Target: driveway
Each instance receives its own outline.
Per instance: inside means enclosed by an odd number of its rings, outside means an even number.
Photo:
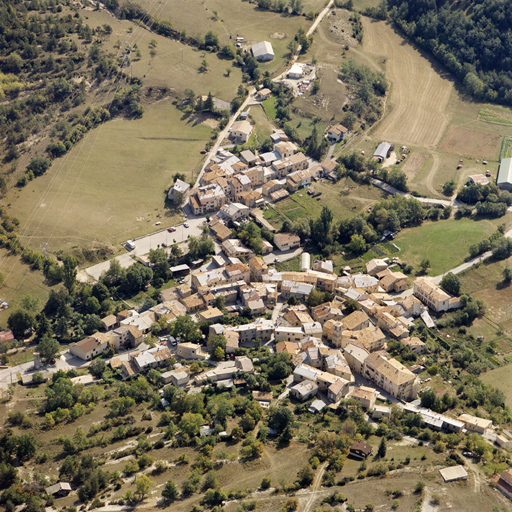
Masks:
[[[292,259],[297,256],[303,252],[303,248],[298,248],[291,251],[275,251],[264,256],[263,258],[266,264],[270,264],[274,263],[275,259],[278,258],[281,262],[286,261]]]

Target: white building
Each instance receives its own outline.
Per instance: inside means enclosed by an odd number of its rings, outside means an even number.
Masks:
[[[263,41],[252,46],[251,51],[255,59],[262,62],[270,61],[274,59],[274,52],[271,43],[267,41]]]

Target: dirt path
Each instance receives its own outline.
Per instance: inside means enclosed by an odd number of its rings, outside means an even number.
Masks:
[[[427,59],[422,56],[420,52],[395,33],[390,24],[383,22],[378,22],[362,17],[365,36],[363,47],[364,52],[371,55],[378,55],[386,58],[386,75],[392,84],[387,107],[387,113],[375,129],[374,133],[376,137],[407,145],[414,145],[431,149],[436,147],[451,116],[445,112],[452,87],[452,83],[438,74]]]
[[[325,461],[320,467],[317,475],[315,476],[312,487],[310,491],[311,495],[305,505],[304,509],[302,509],[302,512],[309,512],[315,500],[316,496],[316,492],[320,489],[323,477],[323,475],[328,464],[328,461]]]
[[[432,160],[432,164],[429,170],[427,175],[424,180],[425,185],[428,190],[435,195],[440,194],[435,189],[433,183],[434,178],[438,170],[440,163],[440,159],[438,153],[431,153]]]

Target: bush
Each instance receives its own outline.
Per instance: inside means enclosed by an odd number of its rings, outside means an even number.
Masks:
[[[261,487],[262,489],[266,489],[270,488],[271,484],[271,479],[268,477],[264,477],[261,482]]]

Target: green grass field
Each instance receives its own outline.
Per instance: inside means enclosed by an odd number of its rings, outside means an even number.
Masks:
[[[57,159],[46,175],[34,180],[21,190],[15,189],[16,196],[9,198],[12,204],[11,213],[21,220],[22,243],[40,249],[40,243],[48,242],[48,250],[66,249],[78,245],[89,245],[95,241],[116,243],[145,234],[152,229],[158,215],[162,216],[162,223],[172,225],[177,213],[164,207],[165,193],[175,172],[183,172],[190,181],[202,162],[200,151],[209,139],[211,130],[203,124],[196,124],[193,118],[183,119],[183,114],[173,106],[169,99],[149,106],[141,120],[115,120],[102,125],[91,132],[63,158]]]
[[[501,390],[505,395],[505,404],[512,408],[512,367],[511,363],[506,365],[492,370],[480,375],[480,378],[484,383],[489,384]]]
[[[401,250],[399,258],[417,269],[424,258],[428,258],[431,265],[428,274],[433,275],[438,275],[448,271],[460,264],[469,256],[469,246],[489,236],[500,222],[485,220],[475,221],[465,218],[457,220],[442,220],[435,222],[426,222],[421,226],[405,229],[396,236],[395,243]]]
[[[250,117],[254,124],[257,140],[261,145],[273,132],[274,125],[270,122],[262,106],[255,105],[250,107]]]

